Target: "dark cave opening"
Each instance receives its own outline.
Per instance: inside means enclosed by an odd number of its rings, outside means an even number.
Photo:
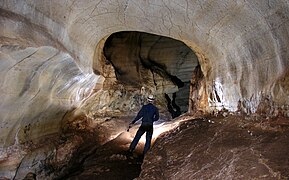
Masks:
[[[115,71],[115,76],[118,82],[124,85],[138,88],[143,87],[154,87],[158,93],[163,94],[167,103],[167,108],[173,118],[174,118],[188,111],[189,105],[191,83],[190,82],[192,78],[194,69],[199,65],[198,59],[194,52],[187,45],[180,41],[167,37],[142,32],[130,31],[124,31],[122,32],[117,32],[109,36],[106,41],[103,49],[106,62],[109,62],[113,67]]]

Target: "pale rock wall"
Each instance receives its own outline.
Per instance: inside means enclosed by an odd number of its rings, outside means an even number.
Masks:
[[[87,0],[80,1],[70,0],[65,1],[53,0],[0,0],[0,40],[1,44],[0,61],[1,84],[0,137],[0,148],[23,142],[33,140],[58,132],[61,119],[67,111],[81,103],[94,87],[98,79],[92,72],[96,72],[114,78],[110,72],[111,68],[105,65],[102,48],[107,37],[115,32],[124,31],[140,31],[169,37],[182,41],[194,51],[198,57],[204,77],[200,85],[198,94],[201,98],[198,109],[209,112],[224,108],[235,112],[239,107],[250,114],[260,110],[259,105],[264,99],[274,106],[270,111],[288,116],[289,94],[288,90],[289,42],[289,4],[287,0],[253,1],[226,0],[214,1],[200,1],[140,0],[136,1],[126,0],[93,1]],[[0,160],[6,157],[7,153],[1,149]]]
[[[288,93],[277,90],[281,87],[274,82],[281,77],[288,69],[288,42],[288,2],[283,0],[263,2],[247,1],[231,1],[227,0],[219,1],[136,1],[60,1],[56,0],[32,1],[13,1],[7,0],[0,3],[1,7],[26,17],[30,21],[46,29],[51,36],[62,44],[73,56],[83,71],[92,72],[91,66],[102,73],[102,66],[99,62],[99,53],[97,45],[103,38],[114,32],[126,30],[141,31],[171,37],[183,41],[193,49],[198,55],[206,81],[204,89],[207,94],[211,94],[215,81],[221,85],[223,98],[219,106],[233,111],[237,110],[238,101],[245,101],[243,109],[251,112],[255,112],[259,103],[261,93],[272,94],[273,100],[277,100],[284,96],[288,105]],[[281,93],[271,93],[273,89]],[[206,110],[212,110],[216,108],[207,107]]]
[[[0,34],[0,72],[1,76],[0,80],[1,86],[0,119],[1,117],[0,126],[1,131],[0,138],[0,148],[15,145],[19,145],[26,142],[37,141],[46,136],[59,132],[61,121],[66,112],[77,106],[89,94],[96,84],[98,80],[98,76],[91,74],[82,72],[72,58],[67,52],[66,48],[58,42],[47,32],[45,28],[34,24],[23,16],[8,11],[4,9],[0,9],[0,21],[1,25]]]
[[[66,113],[76,107],[87,97],[97,82],[98,78],[94,75],[86,75],[81,72],[71,57],[66,53],[60,51],[50,46],[30,47],[24,47],[17,45],[0,44],[0,60],[1,64],[0,69],[0,125],[0,177],[8,177],[12,179],[21,160],[35,144],[42,143],[49,145],[50,143],[45,142],[47,138],[57,135],[60,131],[61,124]]]
[[[276,105],[284,105],[285,111],[289,101],[287,84],[282,81],[288,73],[288,6],[288,1],[272,1],[266,2],[242,1],[181,1],[177,2],[165,1],[62,1],[38,1],[2,0],[0,4],[1,10],[1,30],[2,44],[19,44],[26,47],[35,45],[51,45],[69,53],[84,73],[90,73],[94,71],[104,74],[102,63],[103,54],[99,51],[103,46],[102,40],[114,32],[126,30],[147,32],[170,37],[183,41],[195,51],[199,59],[205,79],[200,92],[207,95],[202,100],[206,106],[200,108],[206,111],[223,108],[233,111],[237,110],[239,101],[241,101],[242,107],[247,112],[256,112],[262,97],[269,95]],[[14,73],[12,78],[17,79],[17,85],[5,82],[5,89],[13,91],[20,90],[20,96],[27,88],[25,76],[33,76],[25,73],[18,76]],[[2,124],[7,123],[8,119],[26,119],[20,113],[12,116],[3,109],[3,117]],[[11,143],[18,128],[14,128],[9,140],[1,140],[2,144]],[[7,64],[0,67],[5,75],[12,65],[3,61]],[[36,50],[32,48],[24,50],[22,57],[28,56]],[[33,86],[27,85],[35,89],[47,80],[43,80]],[[2,106],[8,107],[11,100],[4,100]],[[50,53],[42,59],[50,59],[55,52]],[[16,123],[9,123],[6,128],[10,129],[13,125],[20,126]],[[22,101],[16,95],[13,100]],[[71,79],[75,79],[78,75],[72,75]],[[215,102],[218,96],[221,102]],[[15,62],[22,60],[20,56]]]
[[[98,44],[101,40],[114,32],[126,30],[147,32],[170,37],[183,41],[195,51],[198,56],[205,79],[203,90],[209,96],[215,93],[222,97],[221,102],[217,103],[211,99],[203,99],[209,102],[212,107],[202,107],[208,111],[223,107],[232,111],[237,110],[238,101],[243,102],[243,109],[249,112],[255,112],[263,94],[272,96],[272,100],[280,104],[289,105],[287,86],[275,80],[286,78],[285,74],[288,70],[288,7],[288,2],[284,0],[263,2],[245,1],[182,1],[175,2],[169,1],[68,1],[48,0],[38,1],[2,0],[0,4],[1,8],[14,13],[21,18],[44,31],[53,45],[64,50],[71,54],[84,73],[92,72],[93,68],[102,74],[102,69],[99,50]],[[26,36],[30,34],[27,27],[23,26],[18,33],[12,33],[8,30],[1,30],[1,35],[5,37],[16,38],[20,35]],[[11,21],[5,22],[2,19],[1,23],[7,27]],[[22,25],[23,21],[17,22],[17,29]],[[36,44],[41,43],[36,40]],[[3,10],[1,11],[3,17]]]
[[[255,2],[251,1],[181,1],[177,2],[165,1],[62,1],[55,0],[38,1],[4,0],[0,2],[2,27],[1,33],[3,45],[13,42],[27,46],[36,45],[51,45],[69,53],[84,73],[89,73],[94,70],[104,75],[102,61],[103,56],[100,50],[103,46],[102,40],[114,32],[126,30],[147,32],[170,37],[183,41],[195,51],[198,56],[205,79],[201,92],[208,95],[202,100],[209,102],[209,106],[200,107],[207,111],[223,107],[232,111],[237,110],[238,101],[242,101],[242,108],[249,112],[255,112],[263,95],[270,95],[277,104],[288,105],[288,87],[280,79],[285,78],[288,71],[288,1]],[[216,98],[210,99],[210,97],[216,97],[217,93],[222,102],[216,102]],[[6,66],[1,66],[3,74]],[[31,27],[38,30],[30,32]],[[9,88],[13,89],[12,84]]]
[[[85,75],[81,72],[69,55],[51,47],[40,47],[36,48],[32,47],[25,48],[14,46],[1,45],[1,49],[0,57],[1,67],[0,76],[1,92],[0,97],[1,101],[0,106],[1,129],[0,142],[1,146],[8,146],[14,144],[19,144],[39,138],[43,136],[59,132],[60,122],[65,113],[72,108],[78,105],[84,97],[86,97],[95,84],[97,79],[93,76]]]

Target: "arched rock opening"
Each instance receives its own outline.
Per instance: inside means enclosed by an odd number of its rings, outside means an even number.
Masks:
[[[180,114],[188,111],[190,95],[190,83],[194,69],[199,65],[198,58],[192,50],[182,42],[171,38],[142,32],[129,31],[115,33],[109,36],[106,41],[103,48],[105,59],[113,66],[116,80],[123,85],[139,88],[144,87],[151,90],[157,94],[164,94],[167,103],[167,107],[173,118],[179,116]]]

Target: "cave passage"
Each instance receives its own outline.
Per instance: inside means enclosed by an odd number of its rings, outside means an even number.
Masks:
[[[195,68],[199,63],[196,55],[189,47],[182,42],[171,38],[147,33],[132,31],[127,31],[123,32],[118,32],[110,35],[106,41],[103,49],[106,60],[112,65],[115,71],[116,79],[121,83],[128,86],[141,87],[150,87],[154,86],[157,92],[161,92],[167,101],[167,107],[173,118],[179,116],[179,115],[188,111],[190,91],[190,81],[192,78],[192,74]]]

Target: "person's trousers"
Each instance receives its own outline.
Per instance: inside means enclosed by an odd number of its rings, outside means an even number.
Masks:
[[[131,144],[130,145],[130,151],[133,151],[138,143],[142,135],[146,132],[146,142],[144,148],[143,154],[145,154],[149,149],[151,145],[151,141],[153,133],[153,125],[141,125],[136,134]]]

